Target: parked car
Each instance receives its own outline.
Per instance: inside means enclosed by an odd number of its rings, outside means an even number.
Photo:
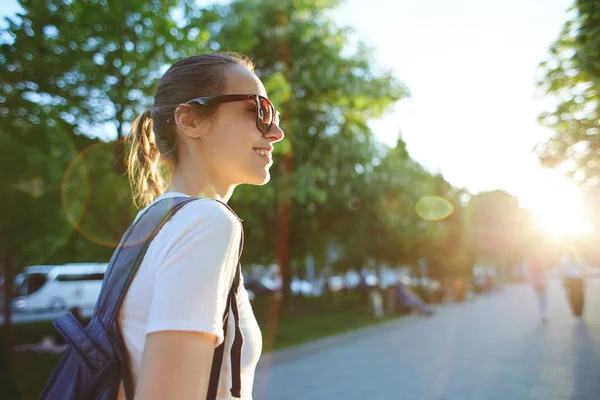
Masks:
[[[60,311],[76,308],[85,309],[94,307],[100,292],[103,279],[108,266],[108,263],[92,264],[79,263],[77,264],[32,266],[25,268],[24,272],[16,276],[14,284],[15,290],[15,296],[12,302],[12,307],[15,312]]]

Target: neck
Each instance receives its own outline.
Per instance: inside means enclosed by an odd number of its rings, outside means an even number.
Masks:
[[[220,182],[205,169],[201,168],[188,168],[184,166],[180,166],[176,171],[172,178],[172,183],[168,191],[183,193],[187,195],[197,197],[212,198],[227,203],[231,197],[235,189],[236,185],[232,184],[228,184]]]

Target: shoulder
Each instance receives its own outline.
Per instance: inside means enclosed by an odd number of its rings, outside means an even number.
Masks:
[[[242,225],[238,217],[224,204],[212,199],[197,199],[183,206],[160,230],[153,242],[153,247],[165,257],[174,252],[189,251],[207,251],[208,247],[216,249],[225,246],[238,247],[242,232]]]
[[[241,223],[236,214],[227,206],[216,200],[203,198],[192,201],[184,206],[172,217],[172,221],[184,225],[193,225],[210,223],[220,227],[233,229],[240,227]]]

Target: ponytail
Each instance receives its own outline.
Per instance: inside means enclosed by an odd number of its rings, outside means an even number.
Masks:
[[[153,129],[153,125],[151,111],[147,110],[133,122],[128,138],[131,143],[127,160],[127,168],[129,180],[133,194],[134,203],[138,208],[142,208],[151,203],[159,196],[165,192],[167,186],[166,181],[161,170],[161,154],[158,147]]]

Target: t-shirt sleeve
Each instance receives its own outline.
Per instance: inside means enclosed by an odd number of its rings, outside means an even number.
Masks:
[[[241,234],[241,224],[235,215],[223,205],[215,201],[205,200],[197,200],[183,207],[163,228],[159,233],[166,242],[167,249],[154,265],[153,292],[146,333],[170,330],[204,332],[218,336],[217,345],[223,342],[223,318],[228,294],[231,287],[237,266]]]

